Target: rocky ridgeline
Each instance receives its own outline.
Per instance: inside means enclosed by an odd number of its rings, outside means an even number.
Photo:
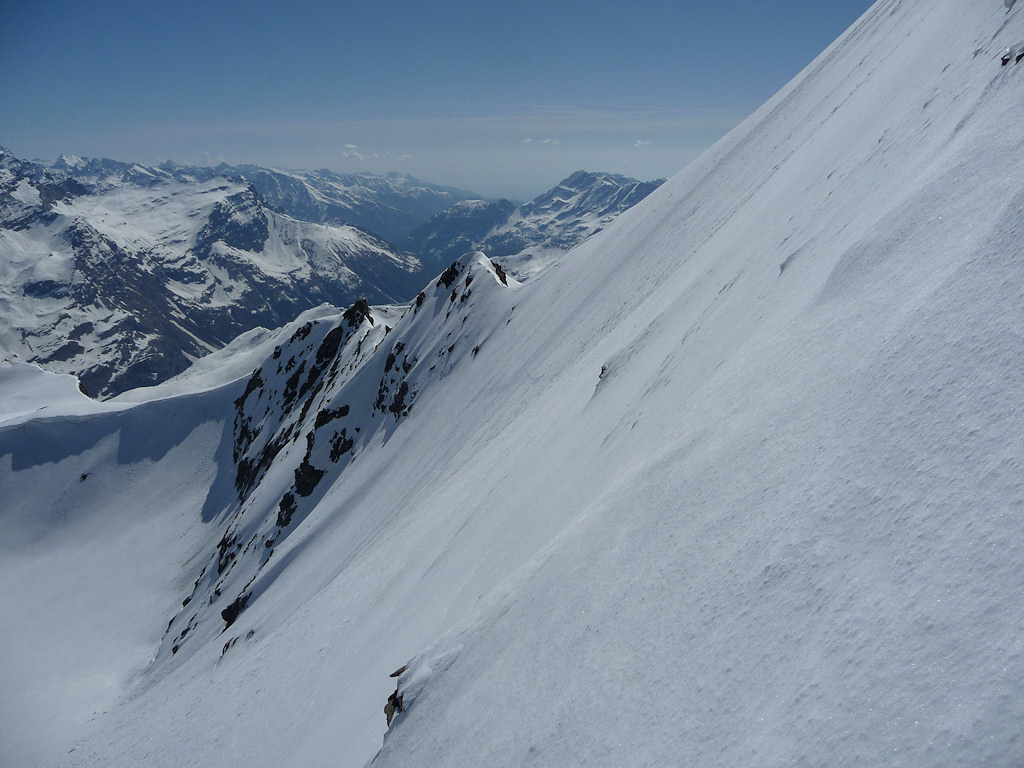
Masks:
[[[277,346],[271,356],[252,374],[235,403],[232,451],[236,502],[228,516],[223,534],[167,630],[160,654],[165,658],[177,656],[198,636],[211,637],[232,628],[274,579],[273,558],[369,441],[385,442],[415,408],[419,394],[456,366],[474,360],[483,342],[478,325],[468,322],[478,298],[517,286],[503,271],[480,253],[471,253],[451,265],[406,307],[371,307],[361,300],[339,314],[303,324]],[[231,631],[222,646],[226,654],[248,630]]]

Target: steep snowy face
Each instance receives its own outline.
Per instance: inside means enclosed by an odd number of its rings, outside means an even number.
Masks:
[[[1017,765],[1024,759],[1019,733],[1024,653],[1021,643],[1022,453],[1021,284],[1024,69],[1001,61],[1003,51],[1023,37],[1024,16],[995,2],[879,2],[812,66],[714,149],[595,239],[568,255],[517,310],[532,311],[555,299],[570,305],[546,314],[548,324],[570,323],[560,351],[542,353],[538,361],[564,373],[556,386],[565,414],[534,436],[534,446],[553,441],[570,485],[587,500],[571,501],[562,536],[510,580],[476,618],[417,657],[398,681],[404,707],[373,766],[474,764],[631,765]],[[579,479],[614,475],[592,492]]]
[[[149,651],[157,659],[137,677],[117,676],[123,696],[83,696],[81,723],[53,763],[91,766],[170,764],[449,766],[501,765],[900,766],[1020,765],[1024,686],[1021,457],[1024,453],[1022,195],[1021,114],[1024,68],[1001,57],[1024,36],[1021,8],[971,0],[882,0],[784,90],[702,158],[532,280],[519,285],[474,254],[444,273],[393,323],[369,307],[308,318],[290,329],[253,374],[198,396],[154,400],[121,412],[95,445],[74,436],[81,419],[34,419],[0,429],[0,482],[8,537],[37,509],[59,533],[63,513],[90,520],[146,517],[157,506],[182,515],[183,488],[211,516],[199,545],[177,553],[174,574]],[[35,560],[0,559],[4,576],[55,603],[91,594],[73,578],[48,592],[43,575],[80,549],[38,545]],[[60,642],[31,605],[6,609],[30,637]],[[116,478],[116,504],[90,496],[88,472]],[[208,474],[210,410],[219,403],[223,438]],[[120,551],[98,534],[88,539],[90,559]],[[189,466],[188,485],[167,480]],[[68,610],[67,625],[91,623]]]
[[[195,360],[254,326],[278,327],[302,311],[323,302],[345,305],[362,296],[376,303],[409,298],[419,286],[420,262],[370,234],[349,226],[322,226],[273,212],[252,186],[217,176],[203,181],[175,181],[156,170],[106,161],[59,160],[52,168],[21,162],[6,153],[0,173],[0,320],[0,346],[6,355],[78,375],[91,393],[104,396],[165,380]]]
[[[225,634],[224,654],[245,634],[233,626],[273,583],[278,571],[271,559],[278,550],[293,551],[289,537],[316,508],[326,490],[338,482],[347,466],[364,452],[384,444],[413,409],[420,391],[436,384],[457,366],[465,366],[478,354],[487,337],[478,322],[469,322],[478,299],[491,306],[501,303],[493,293],[517,287],[503,272],[480,253],[469,253],[448,268],[406,308],[371,307],[360,301],[344,312],[302,323],[251,376],[235,404],[232,453],[236,500],[225,513],[229,522],[164,637],[161,658],[175,657]]]

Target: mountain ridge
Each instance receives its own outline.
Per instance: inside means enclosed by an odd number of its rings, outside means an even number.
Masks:
[[[363,296],[376,303],[406,300],[415,293],[422,278],[420,261],[365,230],[305,222],[270,209],[257,190],[244,180],[212,175],[204,180],[161,176],[135,164],[63,158],[52,169],[15,159],[8,151],[3,155],[0,244],[6,257],[0,275],[5,296],[2,346],[7,355],[79,375],[91,393],[106,396],[166,379],[195,360],[257,325],[279,327],[300,312],[323,302],[346,305]]]
[[[511,274],[524,279],[540,272],[560,255],[603,229],[619,215],[643,199],[663,183],[664,179],[642,182],[618,173],[577,171],[531,201],[518,206],[508,200],[490,201],[464,201],[432,217],[402,241],[403,246],[437,265],[447,263],[467,251],[480,250],[500,263]]]
[[[5,297],[3,319],[9,331],[0,334],[0,353],[6,359],[40,363],[57,371],[77,374],[89,392],[105,397],[163,381],[253,326],[277,327],[322,301],[344,307],[361,298],[375,304],[409,300],[424,281],[463,253],[477,249],[467,233],[506,226],[505,236],[539,247],[502,260],[523,273],[539,271],[547,262],[536,251],[558,252],[598,230],[636,199],[610,200],[593,190],[612,179],[632,192],[638,184],[616,175],[576,173],[576,188],[556,211],[550,210],[551,191],[537,200],[548,200],[546,214],[521,216],[511,225],[512,202],[458,201],[451,213],[434,216],[450,224],[431,229],[430,242],[407,239],[404,251],[351,220],[399,232],[462,195],[458,190],[425,184],[407,175],[336,174],[326,171],[289,173],[253,166],[188,167],[168,162],[158,166],[64,155],[50,165],[20,160],[5,149],[0,157],[0,265],[0,289]]]

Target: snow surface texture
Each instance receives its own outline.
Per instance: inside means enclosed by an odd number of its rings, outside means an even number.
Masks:
[[[5,583],[0,656],[16,673],[5,675],[0,763],[17,765],[475,766],[479,765],[940,766],[1024,764],[1024,570],[1022,315],[1024,201],[1021,138],[1024,69],[1000,65],[1001,52],[1024,36],[1021,12],[971,0],[882,0],[795,80],[707,154],[533,281],[518,286],[476,253],[460,259],[391,325],[368,306],[289,327],[254,373],[217,387],[210,371],[201,391],[75,417],[21,418],[0,428],[0,487]],[[381,745],[392,671],[408,665],[396,682],[402,705]],[[54,658],[74,673],[73,697],[58,689]],[[342,429],[353,444],[332,461],[329,454]],[[258,459],[274,440],[280,447],[265,466]]]

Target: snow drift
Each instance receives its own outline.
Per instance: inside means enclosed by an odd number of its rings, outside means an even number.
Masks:
[[[113,646],[131,649],[133,665],[83,651],[74,655],[81,695],[44,748],[24,738],[33,719],[2,747],[21,762],[80,765],[630,765],[1019,765],[1024,759],[1019,723],[1024,719],[1022,412],[1024,161],[1020,153],[1024,69],[1000,63],[1003,50],[1024,36],[1021,11],[968,0],[881,0],[804,72],[707,154],[529,284],[515,285],[480,256],[468,254],[409,307],[322,315],[284,330],[253,374],[199,391],[130,404],[116,399],[95,415],[36,417],[0,427],[0,491],[7,500],[4,579],[24,586],[3,610],[20,630],[1,633],[3,655],[45,668],[30,646],[40,638],[61,650],[48,626],[71,636],[100,616],[118,620]],[[52,563],[86,548],[97,562],[116,555],[142,572],[130,611],[101,568],[81,562],[77,582],[54,575]],[[48,701],[42,672],[19,676],[3,702]],[[383,709],[391,694],[402,703],[386,735]],[[260,469],[237,483],[246,456]],[[348,450],[330,460],[336,436]],[[295,491],[319,472],[308,496]],[[263,445],[280,444],[265,463]]]

